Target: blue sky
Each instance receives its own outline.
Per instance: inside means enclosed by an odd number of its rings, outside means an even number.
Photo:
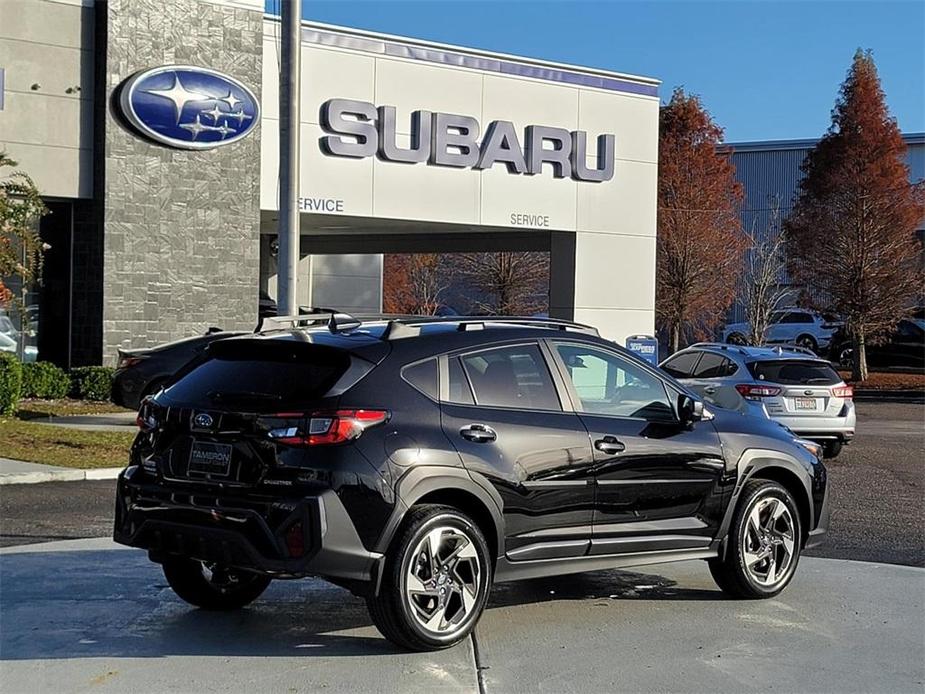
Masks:
[[[307,0],[302,13],[306,19],[661,78],[661,98],[666,101],[677,84],[698,95],[725,131],[727,141],[817,137],[829,126],[831,108],[856,48],[872,48],[892,113],[905,132],[925,132],[925,3],[921,0],[880,1],[796,0],[687,0],[584,1],[560,0],[553,2],[469,0]]]

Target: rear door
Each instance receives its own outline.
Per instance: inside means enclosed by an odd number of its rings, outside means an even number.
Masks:
[[[486,478],[501,495],[505,520],[505,552],[512,561],[584,555],[589,547],[593,494],[591,471],[593,460],[587,431],[576,414],[563,407],[555,379],[539,342],[523,342],[441,357],[442,429],[459,452],[468,471]]]
[[[554,340],[550,342],[559,368],[570,387],[572,403],[591,435],[595,465],[596,492],[591,554],[612,554],[706,547],[716,534],[724,508],[724,462],[718,436],[710,421],[698,422],[688,428],[679,423],[666,383],[635,360],[598,346]]]

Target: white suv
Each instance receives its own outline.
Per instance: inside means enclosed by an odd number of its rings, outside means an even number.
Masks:
[[[841,324],[827,319],[814,311],[797,308],[789,308],[773,312],[764,342],[775,344],[784,343],[795,344],[817,353],[829,347],[833,336]],[[722,333],[722,341],[731,344],[746,344],[752,328],[747,322],[728,324]]]

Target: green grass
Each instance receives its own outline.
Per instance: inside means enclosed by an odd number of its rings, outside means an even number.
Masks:
[[[128,460],[128,451],[135,436],[135,432],[86,431],[14,419],[0,419],[0,456],[14,459],[50,465],[83,469],[125,466]]]
[[[38,399],[23,399],[20,403],[16,414],[17,418],[24,420],[45,418],[61,416],[95,414],[104,414],[124,412],[129,411],[106,401],[93,401],[73,399],[48,400]]]

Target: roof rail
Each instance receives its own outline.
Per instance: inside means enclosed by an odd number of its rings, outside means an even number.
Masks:
[[[599,335],[598,330],[592,326],[560,319],[514,316],[413,316],[391,318],[381,337],[384,340],[392,340],[419,335],[421,326],[431,324],[457,324],[457,331],[481,330],[491,325],[513,325],[527,327],[544,327],[567,331],[581,332],[586,334]]]
[[[699,342],[687,347],[718,349],[728,351],[734,350],[740,354],[747,356],[748,353],[745,345],[738,345],[729,343],[717,342]]]
[[[768,344],[766,343],[759,346],[775,350],[780,354],[786,351],[789,352],[801,353],[813,357],[818,357],[818,355],[810,349],[798,345],[790,344]]]

